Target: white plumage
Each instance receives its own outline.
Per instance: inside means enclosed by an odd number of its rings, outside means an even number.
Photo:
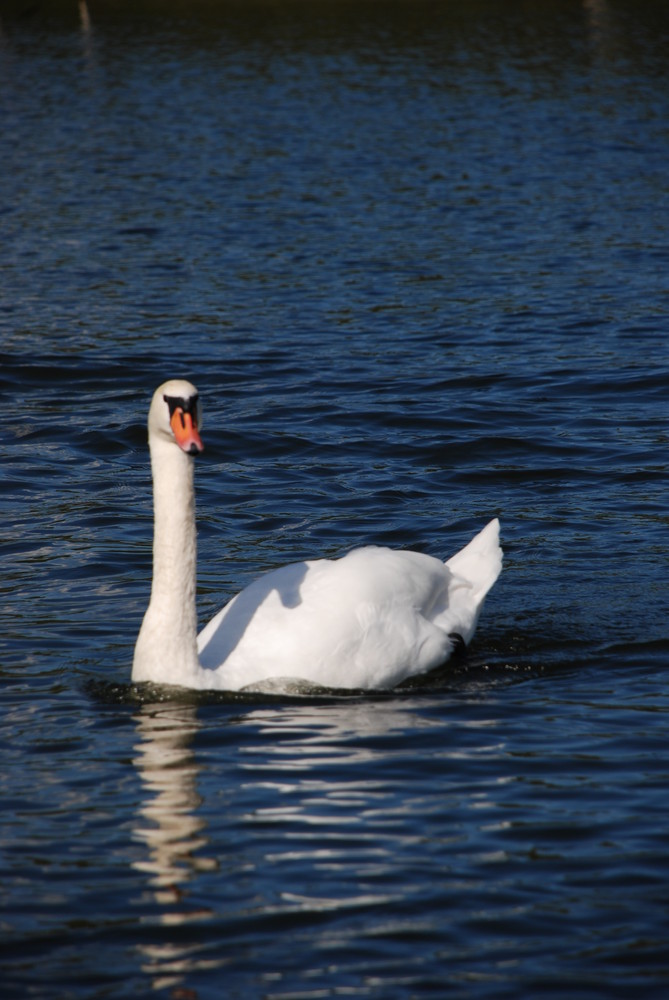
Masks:
[[[151,600],[136,644],[132,679],[203,689],[239,690],[250,686],[277,689],[297,681],[330,688],[383,689],[446,663],[454,647],[453,632],[469,644],[486,594],[499,575],[502,559],[497,518],[491,522],[462,550],[446,562],[415,552],[376,547],[359,548],[336,560],[314,560],[282,567],[259,578],[228,603],[196,637],[195,592],[196,560],[192,455],[201,449],[198,393],[189,382],[173,379],[155,392],[149,414],[149,432],[154,488],[154,567]]]

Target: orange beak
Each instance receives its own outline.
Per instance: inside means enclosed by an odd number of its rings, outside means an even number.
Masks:
[[[203,451],[204,447],[200,437],[198,429],[194,422],[191,414],[185,411],[180,407],[176,407],[173,413],[170,421],[173,433],[178,444],[182,450],[191,455],[195,455]]]

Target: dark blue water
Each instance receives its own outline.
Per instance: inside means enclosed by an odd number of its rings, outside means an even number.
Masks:
[[[0,22],[0,311],[2,625],[0,631],[0,968],[3,998],[315,998],[661,998],[669,988],[669,806],[667,387],[669,380],[669,15],[654,2],[194,5],[28,4],[15,0]],[[500,515],[506,559],[467,660],[411,689],[380,696],[310,699],[186,694],[130,686],[132,650],[150,586],[152,513],[145,421],[152,389],[174,375],[192,378],[204,398],[206,451],[197,467],[200,623],[255,575],[289,561],[377,542],[448,556],[492,516]]]

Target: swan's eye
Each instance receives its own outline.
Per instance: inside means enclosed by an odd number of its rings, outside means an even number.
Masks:
[[[172,397],[165,394],[163,397],[169,408],[170,422],[179,410],[182,426],[185,427],[185,423],[184,414],[190,414],[195,425],[198,429],[201,425],[201,409],[199,396],[197,394],[186,399],[179,397]]]
[[[199,434],[200,422],[199,400],[197,394],[186,398],[176,397],[164,395],[163,399],[167,404],[169,411],[169,425],[174,438],[181,449],[188,454],[195,455],[201,452],[204,447]]]

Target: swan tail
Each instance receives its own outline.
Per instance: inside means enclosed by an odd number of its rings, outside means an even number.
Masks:
[[[435,624],[448,626],[448,631],[457,633],[464,645],[468,645],[472,639],[486,595],[495,582],[501,572],[503,555],[499,540],[499,521],[495,518],[461,550],[449,559],[445,564],[453,576],[453,581],[449,589],[449,601],[448,616],[442,623],[438,619]]]
[[[446,561],[446,565],[454,575],[467,581],[472,589],[472,597],[482,600],[496,581],[501,571],[503,555],[499,540],[500,523],[496,517],[462,549]]]

